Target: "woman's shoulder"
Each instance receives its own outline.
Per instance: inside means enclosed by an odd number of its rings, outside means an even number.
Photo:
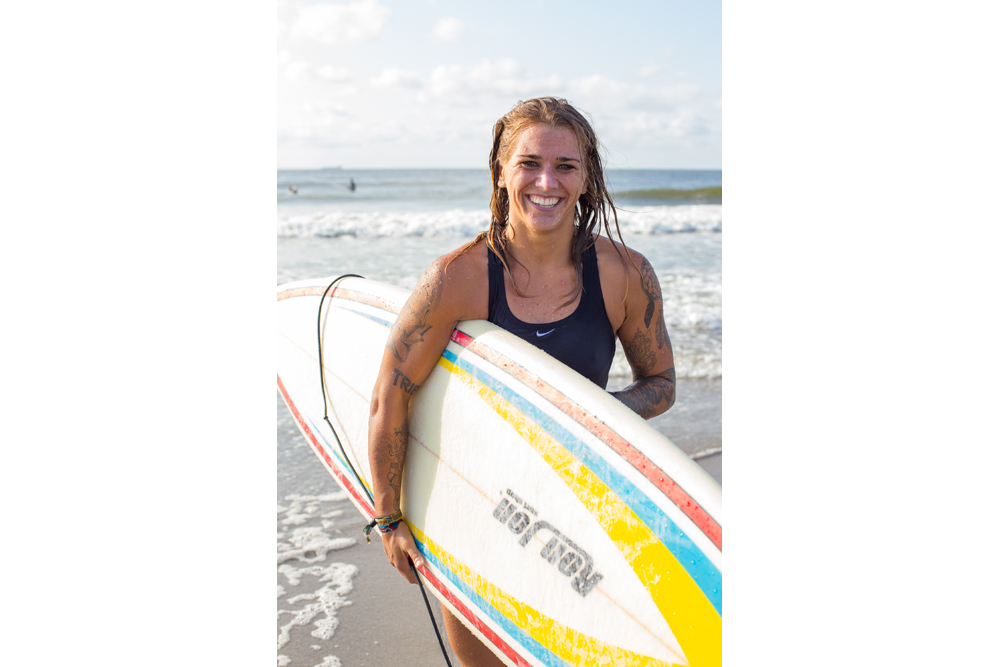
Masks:
[[[486,246],[484,242],[474,240],[435,259],[425,272],[421,282],[434,285],[436,291],[449,308],[459,311],[458,319],[485,319],[488,314],[488,275]]]
[[[428,270],[434,272],[441,280],[464,279],[476,279],[481,274],[485,278],[487,267],[487,247],[485,242],[476,239],[436,258],[431,264]]]
[[[602,291],[604,296],[606,311],[616,333],[624,322],[630,309],[638,308],[643,305],[636,301],[644,294],[643,290],[635,287],[643,285],[643,267],[649,267],[648,262],[642,254],[626,246],[622,243],[602,236],[597,238],[595,244],[597,252],[599,271]]]
[[[594,240],[603,284],[605,275],[609,278],[624,281],[628,278],[634,278],[640,276],[640,268],[646,260],[642,254],[618,241],[603,236],[599,236]]]

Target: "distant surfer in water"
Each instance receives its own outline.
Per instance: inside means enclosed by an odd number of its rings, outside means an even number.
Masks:
[[[288,192],[293,195],[297,194],[297,187],[294,185],[290,185],[288,188]]]
[[[351,177],[349,180],[348,189],[353,192],[356,188],[355,183]]]
[[[423,559],[400,512],[400,493],[408,440],[408,407],[413,394],[433,370],[459,320],[487,319],[544,350],[602,387],[606,386],[617,339],[621,342],[635,382],[613,395],[646,420],[671,408],[675,397],[675,374],[672,350],[664,319],[661,289],[650,263],[640,254],[625,247],[605,180],[595,132],[582,114],[564,100],[547,97],[520,102],[496,123],[489,161],[493,189],[490,227],[473,241],[435,260],[423,275],[392,327],[372,396],[369,429],[369,449],[377,524],[388,559],[410,583],[417,583],[407,560],[422,568]],[[502,662],[442,605],[449,640],[463,667],[500,666]],[[611,218],[619,241],[612,240]]]

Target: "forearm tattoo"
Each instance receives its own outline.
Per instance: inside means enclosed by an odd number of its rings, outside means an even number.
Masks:
[[[675,400],[675,369],[671,368],[657,375],[641,378],[619,392],[612,394],[628,407],[642,417],[648,419],[668,410],[673,404]]]
[[[405,422],[398,428],[394,429],[391,436],[384,436],[377,441],[375,450],[374,469],[385,471],[385,478],[393,491],[396,504],[400,499],[400,492],[408,440],[408,429]]]

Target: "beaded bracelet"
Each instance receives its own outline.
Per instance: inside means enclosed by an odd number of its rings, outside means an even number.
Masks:
[[[372,522],[365,526],[363,529],[367,542],[370,543],[370,533],[372,529],[377,526],[380,533],[384,534],[396,529],[403,519],[402,510],[397,510],[394,514],[381,517],[375,517]]]

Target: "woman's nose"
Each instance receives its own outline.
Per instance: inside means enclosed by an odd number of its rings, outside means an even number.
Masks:
[[[537,186],[549,189],[554,187],[556,180],[555,175],[550,167],[543,167],[540,172],[537,181]]]

